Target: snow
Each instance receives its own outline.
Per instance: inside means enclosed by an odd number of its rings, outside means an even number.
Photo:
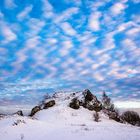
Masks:
[[[124,124],[118,123],[112,120],[111,120],[101,112],[100,113],[100,120],[99,122],[95,122],[93,116],[94,111],[90,111],[82,107],[79,107],[81,108],[77,110],[71,109],[73,108],[68,107],[68,103],[72,97],[71,94],[67,95],[63,94],[59,94],[55,100],[56,100],[56,104],[55,106],[45,110],[42,110],[35,114],[34,117],[22,117],[17,115],[9,116],[0,119],[0,139],[3,140],[60,140],[64,139],[69,140],[88,140],[92,139],[99,140],[139,140],[140,136],[140,128],[135,126],[132,126],[128,124]],[[77,97],[81,98],[80,93]],[[16,126],[15,123],[19,123]]]

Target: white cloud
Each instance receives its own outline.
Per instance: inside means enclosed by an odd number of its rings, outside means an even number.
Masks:
[[[99,81],[103,81],[105,78],[101,73],[97,72],[96,72],[92,75],[95,80]]]
[[[31,4],[30,6],[28,6],[21,12],[17,15],[17,18],[20,20],[22,20],[28,16],[28,15],[31,11],[33,7]]]
[[[89,27],[92,31],[96,31],[100,30],[100,25],[99,18],[101,17],[101,13],[99,12],[95,12],[91,14],[89,18]]]
[[[55,38],[47,38],[47,43],[51,45],[55,44],[59,41]]]
[[[130,39],[127,38],[125,39],[121,42],[124,48],[125,49],[130,51],[134,51],[138,48],[137,47],[134,41]]]
[[[111,13],[113,13],[115,15],[121,14],[126,7],[126,5],[122,3],[115,3],[111,8]]]
[[[55,23],[59,23],[63,21],[65,21],[71,17],[73,15],[78,13],[79,9],[80,8],[75,7],[71,7],[73,8],[70,8],[66,10],[59,15],[55,15],[54,21]]]
[[[68,55],[69,51],[70,53],[70,50],[73,46],[73,44],[71,40],[67,40],[62,42],[62,46],[59,51],[59,52],[61,56],[65,56]]]
[[[61,24],[61,27],[66,34],[72,36],[76,35],[76,32],[68,22],[65,22]]]
[[[127,35],[132,36],[138,35],[140,32],[140,28],[133,28],[129,30],[126,32]]]
[[[102,49],[98,49],[94,51],[94,55],[100,55],[115,48],[116,47],[113,36],[114,34],[114,32],[109,32],[111,33],[108,33],[102,41],[102,44],[103,48]]]
[[[3,23],[2,22],[1,29],[2,34],[5,38],[5,39],[2,43],[6,44],[7,43],[8,43],[17,39],[17,36],[16,35],[9,26]]]
[[[37,46],[38,44],[39,46],[40,40],[39,42],[40,36],[35,36],[33,37],[28,39],[25,44],[27,48],[33,48]]]
[[[15,5],[14,0],[6,0],[4,1],[5,3],[5,7],[8,8],[15,8],[16,7],[16,3]]]
[[[45,26],[45,22],[46,21],[33,18],[30,18],[28,22],[28,25],[30,30],[27,32],[26,33],[27,36],[30,37],[36,36],[43,28]]]
[[[49,18],[53,17],[54,13],[53,12],[53,7],[49,2],[48,0],[42,0],[43,6],[43,17],[45,18]]]

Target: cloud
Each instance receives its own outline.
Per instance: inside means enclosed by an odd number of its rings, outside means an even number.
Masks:
[[[76,35],[76,31],[74,30],[70,24],[71,23],[65,22],[61,24],[61,27],[66,34],[72,36]]]
[[[133,36],[138,36],[140,33],[140,26],[139,28],[135,28],[129,29],[126,33],[127,35],[131,36],[135,35]]]
[[[27,39],[26,43],[24,44],[29,48],[33,48],[37,46],[40,42],[39,39],[41,38],[39,36],[35,36],[35,37]]]
[[[30,12],[31,12],[31,11],[33,7],[32,5],[26,7],[24,7],[26,8],[17,15],[18,20],[23,20],[23,19],[28,17]]]
[[[32,37],[38,35],[36,34],[40,34],[39,33],[43,28],[45,25],[46,24],[44,20],[40,20],[35,18],[30,18],[27,23],[27,25],[29,29],[25,34],[29,37]]]
[[[100,23],[99,18],[101,17],[101,13],[99,12],[95,12],[91,14],[89,18],[89,24],[88,22],[89,26],[89,29],[93,31],[99,31],[100,29]]]
[[[48,0],[42,0],[43,8],[42,6],[43,13],[43,17],[46,18],[52,18],[54,14],[53,11],[53,7],[49,2]]]
[[[77,7],[71,7],[73,8],[69,8],[60,14],[56,14],[54,17],[54,22],[56,23],[60,23],[61,22],[68,21],[66,20],[71,18],[71,17],[79,12],[79,8]]]
[[[13,8],[17,7],[15,3],[14,4],[14,0],[5,0],[5,7],[8,8]]]
[[[121,14],[124,10],[126,7],[126,5],[122,3],[118,2],[119,3],[116,3],[112,6],[110,10],[111,10],[111,14],[112,13],[115,15]]]
[[[2,41],[2,44],[6,44],[17,39],[17,36],[12,30],[6,23],[2,22],[1,25],[1,32],[5,39]]]

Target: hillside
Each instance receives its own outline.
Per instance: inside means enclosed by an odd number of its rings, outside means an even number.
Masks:
[[[138,140],[140,136],[140,128],[136,126],[133,126],[129,124],[125,124],[117,122],[111,119],[101,111],[100,110],[99,115],[100,117],[99,122],[95,122],[94,119],[93,114],[96,112],[93,110],[89,110],[81,105],[79,109],[74,109],[69,107],[69,104],[72,99],[76,96],[78,99],[83,100],[83,96],[80,92],[75,94],[71,93],[58,93],[54,95],[56,96],[50,97],[44,101],[42,102],[47,102],[53,99],[55,99],[55,105],[46,109],[42,109],[36,113],[36,114],[31,117],[25,116],[20,116],[16,114],[14,115],[2,117],[0,120],[0,136],[1,140],[56,140],[60,140],[64,139],[71,140],[88,140],[92,139],[101,140]]]

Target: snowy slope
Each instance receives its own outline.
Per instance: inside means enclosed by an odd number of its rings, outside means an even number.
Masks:
[[[99,140],[139,140],[140,136],[140,128],[135,126],[130,126],[132,125],[118,123],[112,120],[109,120],[108,117],[101,113],[100,114],[100,122],[95,122],[93,118],[93,115],[94,111],[90,111],[82,107],[81,106],[79,110],[75,110],[68,107],[68,103],[71,98],[72,98],[72,94],[71,93],[66,95],[66,94],[61,93],[63,94],[58,94],[55,98],[56,102],[55,106],[45,110],[42,110],[35,114],[36,115],[32,118],[28,117],[21,117],[16,115],[3,118],[0,121],[0,139],[3,140],[60,140],[64,139],[69,140],[88,140],[92,139]],[[81,93],[77,94],[80,98],[82,98]],[[15,124],[18,123],[18,125]]]

